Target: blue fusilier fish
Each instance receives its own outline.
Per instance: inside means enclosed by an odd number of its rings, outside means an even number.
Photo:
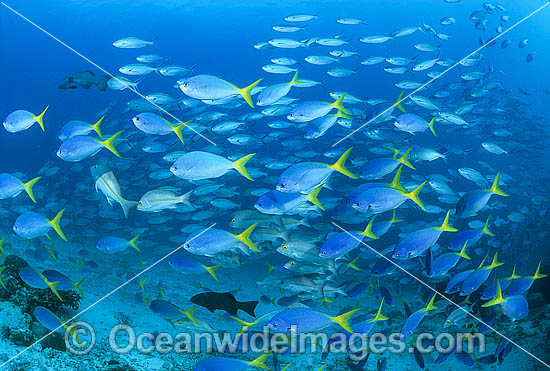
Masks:
[[[423,209],[426,209],[419,197],[420,192],[427,182],[428,181],[423,182],[416,188],[410,192],[401,185],[399,181],[402,167],[400,167],[397,172],[392,183],[379,187],[375,187],[369,188],[355,197],[355,199],[351,206],[358,211],[366,214],[373,215],[396,209],[409,199],[414,202]]]
[[[412,169],[415,169],[408,159],[412,148],[411,146],[401,157],[397,158],[399,150],[394,151],[395,153],[394,158],[376,158],[368,161],[361,169],[359,173],[359,177],[363,179],[371,180],[380,179],[394,171],[401,164],[402,164]]]
[[[197,231],[189,236],[183,247],[187,251],[195,255],[212,256],[222,252],[238,249],[247,255],[249,255],[251,249],[257,252],[261,252],[250,239],[250,235],[253,231],[257,224],[256,222],[243,232],[237,235],[215,228],[211,228],[204,231]]]
[[[157,135],[166,135],[171,133],[175,133],[182,143],[184,143],[182,132],[185,127],[192,121],[190,120],[185,122],[178,125],[174,125],[164,118],[154,113],[142,113],[132,118],[133,124],[140,130],[148,134]]]
[[[338,325],[350,333],[354,333],[348,321],[360,308],[355,309],[349,312],[334,317],[307,307],[293,307],[276,314],[268,323],[270,329],[276,332],[286,332],[290,331],[292,326],[296,326],[297,331],[300,333],[313,332],[321,330],[336,324]]]
[[[186,274],[201,274],[207,271],[218,283],[219,281],[215,273],[216,270],[222,266],[223,264],[212,266],[208,266],[201,263],[195,259],[191,257],[181,254],[179,254],[171,258],[168,263],[171,267],[180,272]]]
[[[4,199],[16,197],[18,195],[23,191],[27,193],[33,202],[36,203],[36,200],[33,191],[33,187],[35,184],[42,177],[37,177],[33,179],[28,182],[24,183],[19,179],[11,174],[5,173],[0,173],[0,199]]]
[[[55,270],[43,270],[42,275],[50,282],[59,282],[55,287],[59,290],[71,290],[75,287],[82,297],[85,297],[82,291],[81,286],[85,278],[82,278],[80,281],[76,282],[71,281],[71,279],[62,273]]]
[[[330,259],[334,259],[342,257],[359,246],[365,237],[372,239],[378,239],[379,237],[373,234],[372,230],[374,219],[373,217],[363,232],[339,232],[329,237],[322,246],[319,251],[319,257]]]
[[[170,169],[173,174],[180,178],[188,180],[198,180],[216,178],[222,176],[234,168],[242,175],[249,180],[253,180],[245,167],[246,163],[256,154],[254,153],[247,155],[238,160],[233,162],[223,157],[211,153],[199,151],[193,151],[180,156],[173,164]]]
[[[428,276],[433,277],[438,277],[446,275],[450,269],[451,269],[457,264],[461,257],[468,260],[472,260],[466,253],[468,241],[466,241],[461,251],[457,253],[457,252],[444,253],[436,258],[431,262],[430,267],[431,268],[428,272]]]
[[[252,89],[263,79],[258,80],[244,88],[239,88],[231,83],[215,76],[207,75],[197,75],[181,81],[178,86],[183,93],[192,98],[203,100],[217,100],[240,96],[247,102],[250,107],[254,107],[251,96]]]
[[[141,251],[137,244],[137,241],[140,236],[139,234],[133,238],[129,241],[118,237],[112,236],[107,236],[103,237],[98,241],[97,245],[97,249],[105,253],[109,253],[110,254],[120,252],[126,250],[130,246],[137,250],[138,252],[142,252]]]
[[[393,212],[392,217],[390,220],[379,222],[373,223],[372,229],[372,233],[379,238],[389,231],[389,230],[394,223],[403,222],[404,220],[396,217],[396,211],[394,208]],[[373,217],[373,221],[375,218],[377,217]]]
[[[502,278],[504,279],[497,280],[486,286],[482,293],[480,297],[483,300],[489,300],[495,298],[497,289],[497,282],[501,281],[500,282],[501,291],[505,292],[510,285],[513,280],[523,278],[515,273],[516,268],[515,265],[513,271],[510,277]]]
[[[275,190],[267,192],[258,199],[254,206],[256,209],[265,214],[271,214],[280,215],[292,213],[298,213],[300,206],[304,205],[308,201],[320,208],[321,210],[325,210],[317,197],[324,184],[322,184],[313,190],[310,194],[306,195],[299,193],[285,193]]]
[[[59,223],[64,212],[63,208],[55,217],[54,219],[50,220],[39,214],[32,212],[25,212],[18,217],[13,227],[14,232],[19,236],[25,239],[32,239],[46,235],[52,227],[64,241],[68,241],[62,231]]]
[[[121,158],[114,145],[115,141],[122,132],[120,130],[108,139],[104,140],[100,140],[87,136],[80,135],[72,137],[62,143],[57,152],[57,156],[63,160],[69,162],[77,162],[93,156],[98,153],[101,149],[106,148],[116,156]]]
[[[314,120],[308,125],[304,134],[304,138],[309,139],[314,139],[318,138],[322,136],[333,126],[337,123],[345,127],[347,123],[351,124],[352,117],[339,110],[338,110],[336,114],[329,114],[325,116],[318,118]]]
[[[338,99],[331,103],[316,101],[306,101],[298,104],[288,113],[287,118],[290,121],[298,123],[308,122],[327,115],[335,108],[340,111],[348,115],[351,113],[342,105],[346,94],[344,92]]]
[[[466,193],[460,199],[456,207],[456,215],[465,218],[475,216],[479,211],[485,207],[493,194],[504,196],[510,196],[499,188],[500,171],[495,177],[493,184],[488,190],[478,190]]]
[[[321,163],[309,162],[304,162],[292,165],[283,172],[277,181],[276,190],[280,192],[291,193],[308,193],[317,187],[321,184],[325,183],[331,174],[336,171],[353,179],[358,178],[345,167],[345,162],[353,147],[351,147],[343,153],[337,161],[333,165]]]
[[[28,129],[34,125],[34,123],[38,123],[44,132],[43,116],[50,106],[48,105],[41,114],[37,115],[25,110],[17,110],[9,114],[4,121],[3,125],[8,132],[13,133],[23,131]]]
[[[178,321],[183,315],[196,324],[199,324],[199,321],[195,318],[194,314],[195,306],[187,310],[183,310],[174,304],[168,301],[160,299],[150,301],[149,307],[152,312],[163,319],[169,322],[172,326],[172,327],[176,328],[174,322]]]
[[[429,129],[433,134],[433,135],[437,137],[434,127],[435,117],[433,117],[429,123],[417,115],[410,113],[405,113],[398,116],[395,120],[394,125],[400,130],[414,135],[415,133],[420,132],[424,132]]]
[[[411,335],[416,329],[427,314],[431,311],[437,309],[433,304],[437,294],[434,295],[426,306],[426,307],[420,309],[410,314],[406,320],[400,332],[400,339],[404,339]]]
[[[73,120],[64,125],[59,134],[58,137],[61,141],[65,141],[70,138],[76,136],[86,136],[94,130],[100,138],[102,138],[102,134],[100,126],[105,116],[102,116],[95,124],[91,124],[87,122],[78,120]]]
[[[37,321],[50,331],[55,331],[64,334],[67,330],[75,340],[80,344],[83,344],[77,334],[78,326],[73,326],[65,324],[64,322],[48,309],[42,306],[37,306],[34,310],[33,314]]]
[[[442,233],[446,231],[451,232],[459,231],[457,229],[452,227],[448,222],[450,211],[449,209],[441,226],[422,229],[411,233],[401,240],[394,249],[393,258],[402,259],[409,259],[420,255],[436,243]]]
[[[528,313],[528,303],[524,296],[522,295],[507,296],[506,298],[503,298],[501,289],[499,281],[497,281],[497,289],[495,298],[486,303],[481,306],[484,307],[488,307],[496,305],[501,305],[502,312],[507,316],[514,321],[522,319],[526,317]]]
[[[463,296],[469,295],[479,289],[489,276],[494,268],[505,264],[497,261],[498,252],[496,252],[494,256],[493,261],[487,266],[478,268],[478,269],[473,271],[464,281],[461,286],[460,295]]]
[[[404,113],[406,113],[406,111],[401,104],[401,101],[404,93],[404,89],[400,94],[396,101],[392,104],[388,103],[380,103],[376,105],[374,110],[369,114],[367,122],[369,122],[371,126],[378,123],[382,123],[392,118],[393,111],[397,108]],[[386,58],[382,57],[382,61]]]
[[[264,363],[270,353],[266,353],[252,361],[246,361],[235,358],[225,357],[214,357],[208,358],[199,362],[193,367],[192,371],[240,371],[248,369],[251,367],[255,367],[267,370],[270,370]]]
[[[480,230],[469,230],[459,231],[452,239],[449,244],[449,249],[457,251],[461,249],[467,241],[469,247],[474,245],[480,240],[483,235],[495,236],[489,229],[489,221],[490,217],[488,217],[486,221],[485,226]]]
[[[19,272],[20,278],[29,286],[33,288],[40,289],[45,289],[49,288],[62,302],[63,300],[59,294],[57,288],[60,283],[59,281],[50,281],[41,273],[30,266],[26,266],[21,268]]]
[[[302,83],[297,79],[298,73],[297,70],[291,81],[287,83],[276,84],[268,86],[259,93],[255,103],[259,106],[268,106],[274,104],[288,94],[293,86]]]
[[[446,288],[445,293],[450,294],[452,294],[460,291],[461,286],[466,279],[474,270],[468,270],[461,272],[452,277],[448,283]],[[483,265],[484,261],[480,264],[480,268]]]
[[[505,292],[506,296],[510,296],[519,295],[524,293],[529,290],[535,280],[547,277],[547,275],[540,273],[541,262],[539,262],[538,266],[534,275],[533,276],[519,277],[515,277],[511,282]]]

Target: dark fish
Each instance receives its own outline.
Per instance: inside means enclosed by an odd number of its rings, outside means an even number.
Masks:
[[[68,89],[75,89],[79,86],[85,89],[89,89],[94,83],[100,91],[105,91],[107,87],[107,84],[111,77],[107,75],[100,76],[96,76],[92,71],[88,70],[87,71],[75,72],[70,76],[63,79],[59,86],[59,89],[67,90]]]
[[[387,366],[387,362],[386,357],[382,358],[379,358],[377,362],[377,371],[385,371]]]
[[[498,358],[493,354],[489,355],[487,355],[480,358],[477,358],[476,360],[478,364],[489,365],[490,365],[496,362]]]
[[[384,303],[386,303],[391,306],[393,306],[393,299],[390,292],[389,291],[386,287],[380,286],[379,289],[380,294],[383,299],[384,299]]]
[[[236,315],[239,309],[244,311],[251,316],[255,318],[255,309],[259,302],[258,301],[238,302],[232,294],[228,292],[227,293],[205,292],[194,296],[189,300],[195,304],[201,306],[212,312],[216,310],[223,310],[232,315]]]
[[[352,360],[348,357],[350,359],[345,359],[344,362],[350,371],[363,371],[366,364],[371,353],[372,352],[369,352],[360,360],[356,364],[352,362]],[[358,354],[354,355],[357,356]]]
[[[435,363],[441,363],[445,361],[450,357],[455,354],[456,350],[456,347],[452,347],[454,348],[450,349],[446,352],[440,352],[438,356],[434,362]]]
[[[369,286],[369,284],[367,283],[359,283],[350,290],[347,292],[348,296],[352,297],[352,298],[357,296],[364,292]]]
[[[475,363],[472,357],[469,353],[464,352],[460,352],[455,354],[456,359],[463,363],[465,366],[470,367],[474,367],[475,365]]]
[[[424,358],[421,352],[415,347],[413,347],[414,351],[414,357],[417,364],[422,370],[423,368],[424,370],[425,366]]]

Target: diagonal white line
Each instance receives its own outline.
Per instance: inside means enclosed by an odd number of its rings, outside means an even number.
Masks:
[[[89,310],[121,289],[148,271],[158,264],[166,259],[182,248],[186,244],[183,244],[178,247],[155,262],[131,278],[88,306],[83,310],[79,312],[71,318],[61,324],[56,328],[45,335],[38,340],[15,355],[10,358],[6,361],[0,365],[0,369],[27,351],[32,348],[43,340],[59,330],[72,321]],[[216,225],[216,222],[203,230],[187,242],[189,242],[195,239]]]
[[[358,238],[352,233],[347,230],[336,223],[334,222],[331,223],[342,231],[348,234],[357,241],[372,251],[377,255],[381,257],[396,267],[433,292],[439,295],[474,319],[493,331],[530,356],[535,359],[548,368],[550,368],[550,365],[546,363],[542,360],[515,342],[488,324],[481,319],[466,310],[461,306],[450,299],[448,297],[432,287],[390,259],[385,256],[369,245]]]
[[[9,6],[4,2],[0,2],[0,4],[45,34],[56,41],[60,44],[80,57],[112,78],[116,79],[120,83],[140,97],[148,102],[158,109],[172,118],[181,124],[185,124],[184,122],[169,112],[140,93],[135,89],[109,72],[105,69],[94,62],[55,36],[16,10]],[[216,145],[213,141],[203,135],[188,125],[184,126],[198,135],[211,144]]]
[[[546,3],[523,18],[512,26],[488,41],[484,44],[451,66],[410,93],[396,102],[380,113],[333,144],[332,147],[336,146],[362,129],[369,124],[389,111],[394,109],[397,105],[404,101],[436,80],[443,76],[469,58],[483,49],[488,45],[506,34],[542,10],[550,4],[548,1]]]

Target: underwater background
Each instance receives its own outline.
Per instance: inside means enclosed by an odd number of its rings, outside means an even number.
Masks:
[[[474,0],[354,1],[99,1],[21,0],[0,5],[1,132],[0,136],[0,234],[2,253],[0,302],[0,368],[8,370],[241,370],[263,366],[273,370],[333,370],[495,369],[504,370],[535,370],[547,368],[550,293],[545,276],[550,270],[548,247],[548,123],[550,91],[549,6],[521,21],[548,2],[534,0],[486,2]],[[363,361],[351,360],[348,354],[293,354],[280,354],[249,364],[263,353],[142,354],[137,350],[121,355],[110,348],[109,333],[115,324],[128,324],[138,332],[238,333],[241,326],[231,315],[256,327],[313,320],[305,326],[329,334],[365,323],[377,324],[371,332],[401,333],[417,310],[422,312],[422,322],[405,338],[408,346],[420,332],[484,333],[487,352],[444,358],[437,353],[372,354]],[[90,323],[98,337],[95,346],[84,355],[66,350],[64,320]],[[12,11],[16,11],[100,66],[102,71]],[[232,294],[198,303],[194,295],[213,292]],[[260,103],[268,88],[283,96],[267,105]],[[69,147],[86,152],[64,155],[63,144],[78,137]],[[251,314],[242,307],[233,314],[234,305],[257,301]],[[443,255],[451,268],[434,273]],[[133,36],[130,47],[118,47],[112,43]],[[71,76],[83,79],[70,88],[61,86]],[[160,59],[142,63],[135,57],[153,54]],[[172,74],[158,72],[169,65],[183,67]],[[98,143],[122,131],[112,146]],[[118,69],[130,64],[141,64],[127,75]],[[184,157],[199,151],[217,155],[212,157]],[[366,36],[388,36],[387,40],[359,41]],[[48,106],[41,130],[36,117]],[[470,273],[474,288],[460,287]],[[92,127],[101,117],[101,139]],[[85,121],[76,129],[66,126],[73,120]],[[415,253],[406,257],[396,255],[400,248]],[[131,85],[113,87],[121,76]],[[272,59],[285,57],[295,61],[276,64]],[[360,308],[344,321],[333,319]],[[149,124],[141,127],[134,118],[139,116]],[[462,273],[462,282],[449,286]],[[253,107],[244,100],[250,92]]]

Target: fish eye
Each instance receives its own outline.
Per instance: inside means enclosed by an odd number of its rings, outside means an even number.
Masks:
[[[257,206],[262,207],[262,204],[260,203],[257,204],[259,205]]]
[[[408,253],[408,255],[409,257],[413,255],[412,251]]]
[[[324,250],[321,254],[324,256],[327,254],[326,250],[325,252]]]
[[[288,249],[288,247],[285,243],[282,247],[282,249],[286,249],[284,250]]]
[[[291,261],[290,264],[291,265],[295,265],[296,264],[295,261]]]
[[[284,184],[280,184],[279,186],[280,188],[284,188],[286,186]]]
[[[236,220],[234,217],[231,221],[231,223],[235,223],[236,221]]]

